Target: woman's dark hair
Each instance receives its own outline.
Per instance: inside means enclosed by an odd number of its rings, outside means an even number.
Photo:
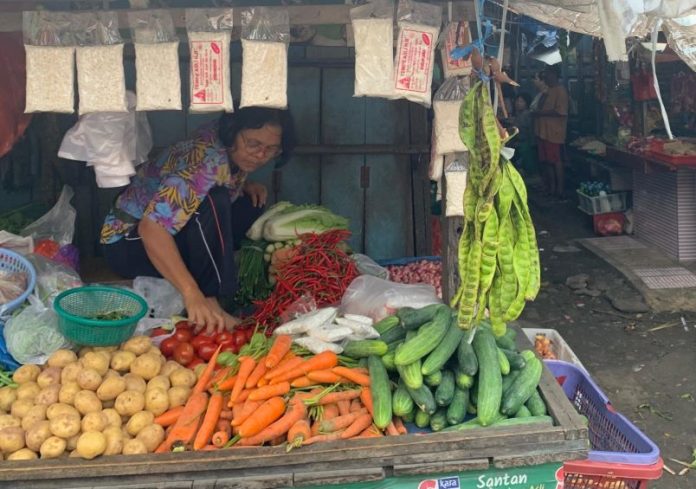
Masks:
[[[288,110],[284,110],[259,107],[249,107],[239,108],[235,107],[235,112],[229,113],[225,113],[220,117],[219,122],[218,134],[223,145],[227,147],[232,147],[239,132],[246,129],[259,129],[268,124],[278,126],[282,129],[281,143],[282,153],[278,158],[278,162],[277,166],[281,166],[287,162],[295,146],[295,137],[293,120]]]
[[[528,109],[531,105],[532,98],[531,97],[528,93],[524,92],[521,92],[516,95],[516,98],[522,98],[525,102],[527,106]]]

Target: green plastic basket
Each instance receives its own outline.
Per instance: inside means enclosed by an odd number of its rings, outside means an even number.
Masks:
[[[79,345],[100,346],[108,346],[120,344],[132,336],[139,320],[144,317],[148,309],[146,301],[135,293],[122,289],[103,286],[87,286],[68,290],[58,295],[54,302],[54,308],[59,318],[59,330],[67,339]],[[94,318],[103,315],[108,315],[115,312],[120,313],[126,317],[121,319],[111,320]]]

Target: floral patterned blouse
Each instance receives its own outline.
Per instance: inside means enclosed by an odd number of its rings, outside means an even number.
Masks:
[[[157,158],[142,165],[128,187],[120,194],[106,219],[101,231],[101,244],[115,243],[137,227],[139,220],[146,216],[164,227],[170,234],[175,235],[184,227],[211,189],[215,186],[226,186],[229,190],[231,202],[240,196],[247,175],[245,171],[230,167],[226,149],[219,140],[217,123],[212,123],[201,127],[193,139],[180,142],[170,147]]]

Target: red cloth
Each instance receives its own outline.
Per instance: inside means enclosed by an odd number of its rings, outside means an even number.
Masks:
[[[23,134],[31,119],[31,115],[24,114],[25,102],[25,88],[26,78],[25,55],[21,33],[0,33],[0,64],[3,68],[3,73],[0,77],[0,158],[8,153]]]
[[[561,155],[561,149],[562,145],[545,140],[541,139],[538,139],[538,157],[541,163],[554,163],[559,164],[562,162]]]

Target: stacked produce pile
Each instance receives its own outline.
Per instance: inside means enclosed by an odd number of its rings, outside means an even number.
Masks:
[[[432,260],[422,259],[409,263],[388,265],[385,267],[389,273],[389,280],[397,283],[414,284],[425,283],[435,287],[437,296],[442,299],[442,262],[438,260]]]

